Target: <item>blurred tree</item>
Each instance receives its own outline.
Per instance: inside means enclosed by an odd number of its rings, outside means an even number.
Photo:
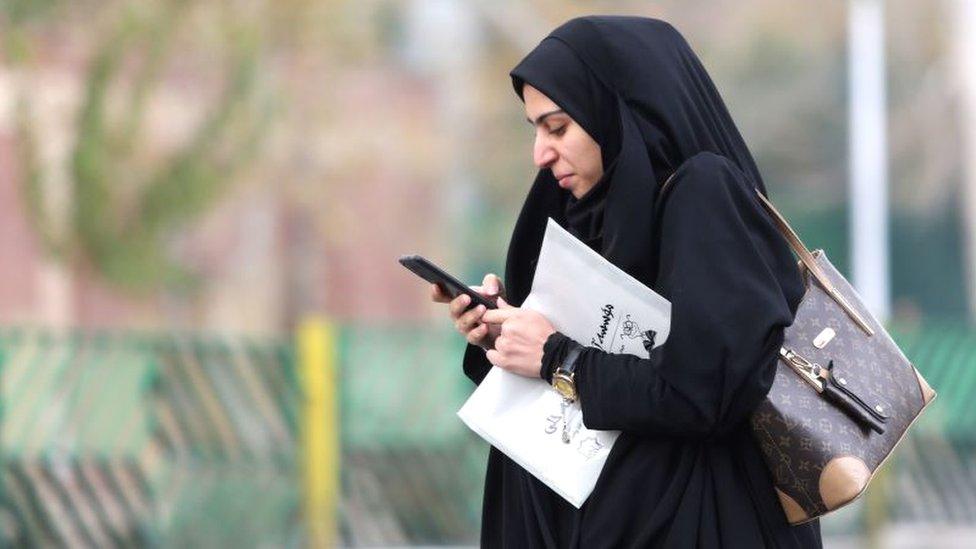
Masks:
[[[153,150],[143,124],[150,110],[149,98],[165,81],[160,77],[168,61],[176,57],[171,47],[178,27],[185,20],[189,5],[184,1],[162,2],[157,9],[132,9],[101,39],[87,72],[84,96],[79,110],[70,169],[71,208],[67,224],[55,219],[45,206],[43,186],[43,167],[36,159],[34,128],[24,108],[19,124],[28,176],[24,178],[26,202],[31,216],[48,249],[67,264],[89,266],[111,284],[136,292],[165,287],[185,287],[193,278],[170,258],[166,249],[168,233],[208,209],[252,158],[270,112],[256,102],[257,41],[254,34],[230,21],[223,30],[229,49],[222,91],[210,104],[201,122],[176,150],[160,161],[158,150]]]
[[[14,63],[22,60],[29,50],[25,31],[33,22],[50,17],[62,3],[58,0],[2,0],[0,4],[0,54],[5,54],[7,62]]]

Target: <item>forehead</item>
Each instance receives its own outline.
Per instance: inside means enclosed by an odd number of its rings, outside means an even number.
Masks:
[[[523,88],[523,95],[525,112],[531,120],[535,120],[539,115],[560,109],[560,108],[554,101],[537,89],[526,83]]]

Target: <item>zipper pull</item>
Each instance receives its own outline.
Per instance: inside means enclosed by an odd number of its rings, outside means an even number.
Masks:
[[[802,378],[813,386],[819,393],[823,392],[825,383],[829,376],[829,372],[818,364],[810,361],[788,348],[781,347],[780,351],[780,355],[795,372],[799,374]]]

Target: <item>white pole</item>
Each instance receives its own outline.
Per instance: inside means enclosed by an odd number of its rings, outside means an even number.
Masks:
[[[954,74],[960,87],[962,158],[963,175],[960,195],[963,231],[963,254],[965,283],[970,319],[976,322],[976,34],[976,3],[972,0],[954,0],[950,1],[953,26],[953,40]]]
[[[443,155],[445,165],[443,203],[453,241],[449,243],[464,254],[465,245],[474,234],[471,223],[480,190],[472,165],[476,152],[473,148],[477,134],[475,121],[478,105],[478,90],[474,76],[483,43],[480,21],[471,3],[461,0],[412,0],[408,14],[409,43],[406,62],[416,71],[430,75],[434,81],[440,113],[441,132],[446,136],[444,141],[447,148]],[[473,258],[462,255],[461,260],[465,264]]]
[[[850,105],[849,115],[850,187],[851,264],[854,285],[869,309],[883,322],[890,314],[887,165],[885,70],[883,0],[851,0],[849,18],[849,59],[848,64]]]

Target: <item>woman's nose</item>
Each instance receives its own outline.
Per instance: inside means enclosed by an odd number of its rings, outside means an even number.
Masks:
[[[554,149],[543,140],[539,139],[536,139],[533,152],[533,160],[536,166],[540,168],[549,167],[556,159],[558,155]]]

